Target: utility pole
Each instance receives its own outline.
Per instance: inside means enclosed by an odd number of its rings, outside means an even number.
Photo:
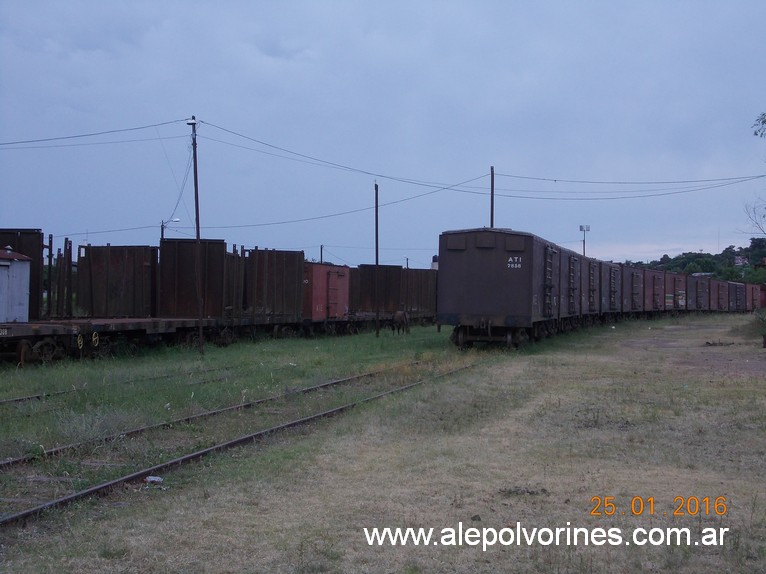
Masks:
[[[191,119],[187,124],[191,126],[192,130],[193,172],[195,204],[196,238],[196,274],[196,284],[198,307],[198,342],[200,354],[204,354],[203,311],[204,306],[203,304],[201,280],[201,247],[200,224],[199,194],[196,131],[197,122],[194,114]]]
[[[494,228],[494,207],[495,185],[495,181],[494,166],[491,166],[491,173],[490,171],[491,179],[491,203],[490,224],[490,228]]]
[[[374,188],[375,194],[374,198],[375,208],[375,262],[374,285],[375,310],[376,316],[375,322],[376,326],[376,337],[379,337],[380,328],[379,319],[379,303],[378,290],[379,268],[379,211],[378,209],[379,203],[378,199],[379,193],[378,183],[375,183]]]

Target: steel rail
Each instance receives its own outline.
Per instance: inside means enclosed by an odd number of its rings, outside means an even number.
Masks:
[[[100,437],[77,443],[73,443],[39,451],[14,458],[7,458],[0,461],[0,469],[4,469],[30,462],[39,457],[49,457],[86,446],[102,443],[112,442],[124,437],[132,436],[153,430],[171,427],[234,411],[243,410],[266,403],[276,401],[297,394],[306,394],[334,386],[380,374],[395,367],[387,368],[333,380],[273,396],[259,399],[245,403],[241,403],[173,420],[128,430],[104,437]],[[410,365],[419,364],[415,362]]]
[[[39,505],[23,511],[0,517],[0,527],[23,521],[39,515],[47,510],[62,507],[79,500],[101,493],[106,493],[118,486],[140,480],[163,471],[195,461],[212,454],[264,439],[271,435],[325,418],[333,417],[360,405],[411,389],[422,384],[475,366],[473,364],[462,367],[386,391],[353,402],[252,433],[221,443],[127,475]]]
[[[35,400],[42,400],[48,398],[87,390],[92,388],[97,390],[114,386],[150,382],[167,379],[178,376],[176,373],[167,373],[169,374],[157,375],[142,378],[114,381],[98,386],[89,387],[87,382],[79,386],[57,391],[43,392],[36,394],[18,397],[0,399],[0,406],[7,405]],[[237,367],[224,367],[204,369],[194,373],[189,373],[190,376],[195,375],[200,375],[212,372],[230,369],[234,370],[245,368],[245,366]],[[213,382],[225,379],[225,376],[213,379],[208,379],[193,383],[186,384],[199,384],[209,382]]]

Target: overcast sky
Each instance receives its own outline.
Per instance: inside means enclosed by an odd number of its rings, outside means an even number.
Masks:
[[[0,0],[0,228],[40,228],[61,246],[66,235],[77,244],[157,245],[162,220],[170,220],[167,237],[194,238],[194,195],[189,118],[196,115],[202,237],[239,245],[304,250],[307,258],[326,259],[351,265],[374,262],[374,184],[379,184],[381,263],[429,266],[442,231],[490,225],[490,165],[495,167],[495,226],[525,230],[575,250],[582,249],[580,225],[588,224],[587,254],[611,260],[651,260],[688,251],[719,252],[729,245],[748,246],[751,235],[744,206],[766,196],[766,174],[766,140],[755,137],[751,125],[766,108],[766,43],[763,38],[764,0],[718,1],[385,1],[208,1]]]

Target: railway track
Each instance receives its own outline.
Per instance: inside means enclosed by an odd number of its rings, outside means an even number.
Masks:
[[[24,522],[48,510],[60,507],[93,495],[107,492],[120,485],[132,483],[221,451],[264,439],[277,433],[345,412],[359,405],[410,389],[423,383],[467,369],[470,365],[444,372],[429,372],[422,376],[386,376],[388,369],[335,380],[243,405],[236,405],[190,419],[135,430],[140,439],[123,434],[91,444],[69,445],[47,452],[47,456],[22,457],[18,460],[6,461],[3,466],[0,526]],[[362,381],[364,385],[354,386],[349,383]]]
[[[377,375],[386,370],[378,370],[333,380],[306,388],[302,388],[275,396],[266,397],[247,402],[241,402],[233,405],[151,425],[147,425],[98,438],[47,449],[42,448],[37,452],[17,457],[0,460],[0,470],[31,462],[42,457],[48,457],[55,456],[86,447],[104,443],[108,443],[154,430],[169,428],[216,416],[247,409],[286,399],[293,394],[308,394]],[[186,384],[201,384],[199,382]]]

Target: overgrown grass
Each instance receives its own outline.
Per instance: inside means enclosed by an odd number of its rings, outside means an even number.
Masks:
[[[22,369],[3,365],[0,399],[44,393],[44,399],[0,405],[0,458],[17,456],[45,448],[95,439],[142,426],[178,419],[198,413],[274,395],[339,377],[406,364],[415,360],[434,361],[455,354],[447,340],[433,328],[415,328],[410,336],[395,336],[384,330],[377,338],[373,332],[352,337],[332,337],[311,339],[263,340],[258,343],[241,343],[224,348],[208,346],[204,355],[185,348],[161,349],[132,358],[68,361]]]

